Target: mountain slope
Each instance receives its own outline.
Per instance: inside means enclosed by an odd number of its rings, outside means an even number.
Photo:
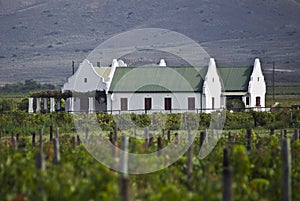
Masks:
[[[149,27],[170,29],[184,34],[200,43],[211,56],[215,57],[218,65],[252,65],[255,57],[261,57],[264,70],[268,77],[272,63],[276,62],[276,68],[287,69],[289,72],[277,73],[277,81],[297,80],[300,74],[300,5],[298,0],[229,0],[225,1],[219,0],[173,0],[172,2],[155,0],[151,1],[137,0],[87,0],[83,1],[75,0],[54,0],[50,1],[38,0],[0,0],[0,82],[14,82],[29,79],[36,79],[43,82],[62,83],[71,72],[70,61],[75,60],[77,64],[83,60],[91,50],[98,46],[101,42],[118,33],[136,28],[144,28]]]

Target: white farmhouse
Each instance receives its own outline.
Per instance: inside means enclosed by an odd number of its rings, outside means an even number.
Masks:
[[[75,74],[68,78],[68,81],[63,85],[62,92],[71,91],[72,93],[72,97],[69,97],[66,102],[66,111],[73,112],[87,111],[91,113],[97,111],[106,111],[106,96],[105,92],[108,90],[107,86],[108,76],[110,72],[110,68],[106,67],[94,67],[88,60],[84,60],[80,65]]]
[[[238,98],[244,102],[245,107],[260,111],[264,111],[265,105],[265,100],[266,86],[259,59],[255,59],[254,67],[217,67],[215,61],[212,57],[206,67],[168,67],[165,61],[162,59],[159,66],[139,67],[129,67],[121,60],[113,60],[111,67],[94,67],[88,60],[84,60],[76,71],[63,86],[62,92],[72,92],[72,96],[67,98],[65,109],[68,112],[89,112],[102,111],[114,114],[123,112],[146,113],[158,112],[175,113],[180,113],[188,111],[201,112],[209,113],[213,111],[226,109],[226,100],[233,98]],[[33,98],[30,98],[29,105],[29,112],[33,113]],[[37,103],[40,104],[41,100],[37,98]]]

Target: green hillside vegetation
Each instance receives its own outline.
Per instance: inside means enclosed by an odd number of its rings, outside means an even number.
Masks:
[[[60,87],[50,84],[41,84],[34,80],[27,80],[24,82],[20,82],[13,84],[5,84],[4,86],[0,87],[0,97],[3,96],[11,96],[22,95],[26,95],[30,92],[34,91],[53,90],[57,89]]]

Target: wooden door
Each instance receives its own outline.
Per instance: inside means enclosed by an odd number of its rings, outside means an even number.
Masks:
[[[164,105],[165,103],[165,110],[171,110],[172,107],[171,102],[171,98],[165,98]]]
[[[128,109],[128,99],[126,98],[121,98],[121,111],[127,111]]]

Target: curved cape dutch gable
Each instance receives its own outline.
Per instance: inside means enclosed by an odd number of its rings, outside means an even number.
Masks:
[[[98,74],[92,64],[92,63],[85,59],[79,66],[79,67],[75,74],[68,78],[68,81],[63,85],[62,92],[68,91],[84,93],[88,92],[97,91],[107,91],[107,84],[102,76]]]

